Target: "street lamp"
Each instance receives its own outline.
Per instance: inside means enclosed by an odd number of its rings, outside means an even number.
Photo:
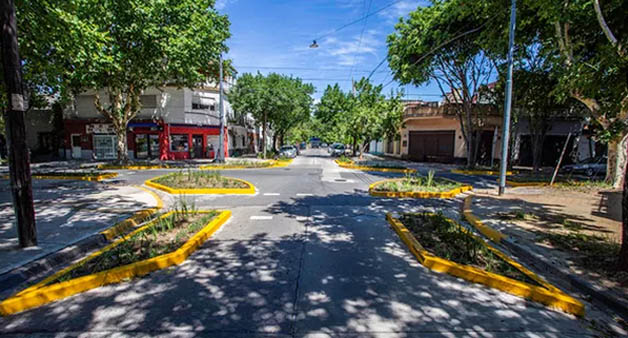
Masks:
[[[317,40],[313,40],[312,44],[310,44],[309,48],[318,48],[319,46],[316,41]]]

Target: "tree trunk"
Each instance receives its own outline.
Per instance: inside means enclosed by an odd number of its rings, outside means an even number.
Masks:
[[[622,223],[621,244],[621,248],[619,253],[618,262],[618,269],[624,271],[628,271],[628,177],[626,177],[628,170],[624,167],[623,183],[622,204]],[[626,156],[625,151],[623,156]]]
[[[266,153],[267,149],[267,114],[268,113],[264,112],[263,117],[263,124],[262,129],[263,127],[262,143],[263,155],[263,159],[266,159],[267,157]]]
[[[117,154],[118,162],[123,164],[129,161],[128,155],[127,138],[127,123],[123,123],[123,126],[121,126],[116,130],[117,142]]]
[[[608,142],[608,154],[607,163],[606,182],[612,185],[614,189],[618,189],[622,186],[627,157],[626,152],[626,144],[628,139],[626,135],[622,135],[622,138],[614,139]]]
[[[357,140],[357,138],[355,137],[353,137],[352,144],[352,156],[356,156]]]
[[[20,246],[25,247],[37,245],[37,238],[32,189],[32,180],[30,166],[29,152],[26,142],[25,121],[24,123],[25,106],[22,79],[21,64],[18,47],[16,14],[13,0],[0,1],[0,52],[2,59],[3,74],[8,104],[4,114],[10,178],[10,185]]]
[[[277,152],[277,148],[276,147],[278,134],[276,133],[274,133],[273,136],[272,148],[275,153]]]
[[[533,150],[532,148],[533,162],[533,172],[536,176],[541,166],[542,157],[543,153],[543,142],[544,136],[537,133],[532,135],[532,144]]]

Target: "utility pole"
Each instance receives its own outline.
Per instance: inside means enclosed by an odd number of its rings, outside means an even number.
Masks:
[[[8,106],[4,113],[7,141],[11,189],[20,246],[25,247],[37,245],[37,239],[32,191],[32,181],[30,169],[29,152],[26,144],[24,116],[25,112],[25,106],[22,83],[21,66],[18,47],[16,15],[14,0],[2,0],[0,4],[0,41],[2,61]]]
[[[225,139],[224,129],[225,125],[224,120],[223,91],[223,64],[222,53],[220,53],[219,60],[219,100],[220,124],[219,122],[220,129],[220,133],[218,151],[218,155],[216,158],[216,162],[221,163],[225,163],[224,148],[224,137]]]
[[[509,43],[507,60],[508,64],[506,89],[505,98],[505,107],[503,127],[502,146],[501,159],[500,176],[498,193],[500,196],[504,194],[505,190],[508,152],[509,142],[510,122],[511,118],[512,94],[513,61],[514,39],[516,24],[516,0],[511,0],[511,15],[510,20]]]

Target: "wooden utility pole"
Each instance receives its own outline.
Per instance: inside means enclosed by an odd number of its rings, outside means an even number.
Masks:
[[[25,247],[37,245],[37,241],[32,190],[32,182],[30,168],[29,152],[26,143],[24,118],[25,110],[21,72],[21,66],[18,48],[16,14],[13,0],[1,0],[0,5],[0,45],[5,87],[8,106],[4,113],[9,164],[11,189],[20,246]]]

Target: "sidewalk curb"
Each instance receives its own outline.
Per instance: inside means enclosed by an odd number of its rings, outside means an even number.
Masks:
[[[600,303],[614,311],[625,320],[628,320],[628,304],[619,300],[612,292],[598,290],[589,282],[552,264],[546,260],[520,245],[515,242],[512,238],[505,236],[496,242],[491,236],[484,235],[492,241],[505,247],[526,262],[553,275],[562,280],[567,282],[572,287],[578,290]],[[471,210],[471,196],[467,196],[463,202],[462,211],[465,216],[468,214],[472,215]],[[499,233],[497,230],[487,227],[495,232]]]
[[[594,286],[589,282],[562,269],[538,257],[533,253],[526,249],[509,238],[501,240],[501,244],[510,250],[516,255],[527,261],[531,264],[536,266],[548,272],[569,283],[569,285],[579,290],[585,294],[591,297],[591,299],[603,304],[607,307],[614,311],[625,320],[628,320],[628,304],[619,300],[611,292],[596,290]]]
[[[52,252],[43,257],[11,270],[1,275],[0,276],[0,298],[6,298],[5,293],[10,293],[24,283],[34,280],[43,276],[63,265],[85,256],[85,254],[106,244],[108,241],[104,235],[100,233],[96,233],[89,236],[67,246],[55,252]]]

